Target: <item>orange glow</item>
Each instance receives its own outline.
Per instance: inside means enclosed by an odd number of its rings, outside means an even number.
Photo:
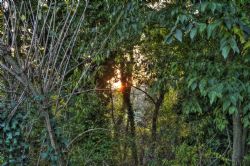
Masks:
[[[108,79],[108,83],[111,85],[111,89],[117,91],[121,92],[121,94],[124,90],[125,86],[123,85],[122,84],[121,79],[120,81],[121,76],[120,74],[120,70],[117,69],[115,72],[116,74],[114,75],[117,75],[109,80]]]

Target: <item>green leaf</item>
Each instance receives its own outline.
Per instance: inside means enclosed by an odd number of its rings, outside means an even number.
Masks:
[[[226,27],[230,30],[232,27],[232,21],[229,19],[225,19],[225,21],[224,21],[226,25]]]
[[[239,53],[240,51],[237,45],[235,38],[231,38],[231,40],[230,44],[232,49],[233,49],[234,53],[236,52]]]
[[[210,91],[208,94],[210,101],[211,106],[216,100],[217,96],[217,93],[214,91]]]
[[[208,4],[209,3],[204,2],[202,3],[201,4],[201,12],[204,12],[205,11]]]
[[[197,85],[197,83],[195,82],[191,85],[191,89],[192,91],[196,89]]]
[[[243,108],[243,112],[244,114],[248,113],[248,112],[250,109],[250,104],[248,104]]]
[[[17,123],[18,123],[16,119],[14,119],[11,125],[11,129],[16,129],[17,125]]]
[[[137,25],[138,24],[132,24],[132,27],[134,31],[137,31],[138,30]]]
[[[213,32],[218,25],[217,23],[211,23],[213,24],[209,24],[207,28],[207,38],[209,39],[212,35]]]
[[[207,24],[203,23],[198,24],[199,26],[199,33],[202,34],[206,28],[207,26]]]
[[[210,8],[213,14],[214,14],[214,13],[216,9],[216,4],[215,3],[211,3],[210,6]]]
[[[229,100],[225,100],[223,103],[223,111],[227,110],[229,108],[230,104],[231,104]]]
[[[175,10],[174,8],[171,12],[171,16],[172,16],[176,15],[179,11],[177,8]]]
[[[7,135],[7,139],[11,140],[13,137],[12,133],[10,132],[8,132]]]
[[[118,28],[117,32],[120,37],[123,35],[122,31],[119,29]]]
[[[192,84],[194,84],[197,79],[197,77],[193,77],[195,78],[191,78],[188,82],[188,88],[192,86]]]
[[[182,42],[182,31],[178,29],[177,29],[174,36],[175,36],[175,38],[181,42]]]
[[[21,15],[21,20],[24,21],[26,20],[26,16],[25,15]]]
[[[235,107],[237,104],[237,99],[238,99],[237,95],[231,95],[230,98],[231,102]]]
[[[249,41],[244,44],[244,48],[243,49],[245,50],[250,48],[250,41]]]
[[[6,141],[5,139],[5,144],[7,145],[11,145],[9,144],[11,143],[9,139],[7,139]]]
[[[229,109],[229,114],[233,114],[237,112],[237,108],[233,106],[232,105]]]
[[[225,60],[226,59],[227,59],[230,49],[230,47],[228,46],[226,46],[222,48],[222,54]]]
[[[52,161],[57,161],[58,159],[59,158],[55,155],[54,154],[51,158]]]
[[[197,28],[195,27],[191,30],[190,35],[190,37],[192,41],[193,41],[193,40],[197,33]]]
[[[228,43],[227,37],[223,37],[220,41],[220,48],[221,52],[224,46],[225,47]]]
[[[46,152],[41,153],[40,155],[42,159],[45,159],[50,155]]]
[[[5,125],[3,130],[5,131],[3,132],[10,131],[10,126],[7,124]]]
[[[189,23],[187,27],[186,26],[185,31],[189,32],[190,30],[191,32],[191,28],[192,29],[194,25],[191,23]]]
[[[16,131],[15,134],[15,136],[19,136],[20,135],[20,131]]]
[[[181,15],[180,17],[179,15],[179,20],[180,20],[182,24],[186,21],[187,21],[188,17],[185,15]]]
[[[202,96],[205,96],[206,94],[205,88],[206,84],[206,79],[205,81],[204,79],[200,81],[199,85],[199,89]]]
[[[216,10],[220,12],[221,13],[223,9],[223,5],[219,3],[216,3]]]
[[[245,41],[244,33],[241,28],[237,27],[239,26],[234,26],[232,29],[235,34],[239,37],[241,43],[244,43]]]
[[[248,116],[247,116],[243,118],[243,122],[244,128],[248,127],[250,123],[249,118]]]
[[[17,145],[17,139],[15,137],[13,140],[13,144],[16,145]]]
[[[170,35],[165,38],[165,42],[168,44],[171,44],[173,40],[172,36]]]

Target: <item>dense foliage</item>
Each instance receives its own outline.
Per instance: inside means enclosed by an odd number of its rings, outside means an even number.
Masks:
[[[90,0],[3,0],[1,1],[0,52],[0,165],[140,165],[233,165],[237,166],[250,164],[250,138],[249,134],[250,120],[250,103],[250,3],[246,0],[181,0]]]

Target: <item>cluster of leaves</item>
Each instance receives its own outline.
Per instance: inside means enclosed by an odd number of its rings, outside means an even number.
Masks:
[[[38,155],[43,165],[56,165],[61,155],[65,155],[71,165],[118,165],[131,156],[130,152],[127,147],[132,138],[128,134],[130,122],[125,115],[121,94],[114,94],[118,99],[115,104],[110,96],[111,90],[107,81],[116,76],[115,70],[122,64],[131,72],[139,85],[146,84],[150,90],[146,89],[154,97],[166,92],[158,119],[159,132],[157,136],[159,141],[155,151],[151,152],[149,148],[151,144],[149,137],[149,125],[151,125],[152,107],[144,112],[150,112],[142,116],[139,111],[134,114],[135,118],[139,119],[136,128],[141,131],[135,138],[136,142],[145,141],[138,151],[142,154],[141,161],[148,160],[153,165],[173,165],[222,164],[229,164],[230,151],[226,144],[232,133],[227,129],[231,124],[228,117],[242,110],[242,120],[245,127],[249,127],[250,123],[250,82],[249,59],[250,37],[249,19],[246,13],[247,9],[241,8],[248,2],[242,1],[238,3],[223,1],[219,2],[209,1],[196,4],[189,1],[182,3],[171,1],[161,8],[149,7],[148,1],[126,1],[108,0],[104,1],[94,0],[87,3],[81,3],[80,13],[86,9],[84,25],[79,34],[70,65],[72,69],[66,77],[59,95],[54,91],[45,96],[34,96],[32,104],[42,103],[47,97],[52,107],[48,107],[51,117],[50,121],[56,136],[56,140],[63,151],[62,154],[57,154],[51,145],[48,134],[39,115],[29,115],[35,124],[28,139],[33,143],[29,146],[25,143],[23,135],[25,116],[20,109],[9,122],[8,113],[15,108],[15,104],[11,106],[4,104],[0,113],[0,144],[2,148],[0,152],[4,165],[26,163],[27,154],[33,157],[29,162],[35,165]],[[73,3],[66,1],[53,6],[60,16],[55,21],[61,29],[60,20],[65,17],[64,11],[75,11]],[[141,57],[130,62],[125,55],[134,51],[138,51]],[[121,126],[114,126],[119,123],[109,117],[115,112],[117,117],[122,117]],[[37,17],[42,19],[49,8],[45,5]],[[22,13],[21,20],[26,23],[29,13]],[[57,38],[58,34],[52,31],[48,35],[50,39]],[[77,27],[79,22],[75,21],[71,27]],[[71,100],[67,100],[69,94],[72,93]],[[94,89],[105,90],[97,93]],[[74,33],[70,31],[66,39]],[[79,20],[81,16],[77,14],[76,20]],[[58,103],[61,107],[58,112]],[[37,147],[37,142],[42,147]],[[59,60],[62,54],[58,54]],[[70,43],[66,40],[65,45]],[[61,49],[60,53],[65,50]]]
[[[231,51],[236,54],[240,54],[239,42],[243,46],[243,50],[249,48],[249,43],[248,39],[250,34],[249,21],[246,13],[241,10],[239,6],[232,2],[221,3],[215,2],[205,2],[198,6],[192,6],[191,11],[184,13],[179,9],[174,10],[171,14],[176,17],[176,21],[174,26],[171,32],[166,38],[166,43],[171,43],[174,37],[181,42],[182,42],[184,34],[188,34],[192,42],[197,35],[201,35],[203,39],[220,39],[220,49],[222,54],[225,59],[227,59],[230,52]],[[212,17],[203,17],[207,15],[212,15]]]
[[[20,110],[13,116],[11,120],[10,121],[8,117],[10,113],[10,111],[16,106],[14,103],[11,105],[5,103],[7,102],[1,101],[0,106],[1,104],[0,121],[0,136],[1,134],[0,143],[1,148],[0,152],[2,157],[1,165],[19,165],[27,163],[27,154],[29,146],[28,142],[24,139],[24,133],[23,135],[24,128],[23,124],[24,124],[26,120],[25,116],[26,117],[24,112]]]

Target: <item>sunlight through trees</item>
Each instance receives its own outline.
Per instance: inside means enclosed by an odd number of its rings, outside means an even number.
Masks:
[[[250,2],[246,0],[107,0],[0,0],[1,7],[0,14],[0,145],[0,165],[7,166],[31,165],[80,166],[98,165],[123,166],[222,165],[231,165],[235,166],[250,165],[249,129],[250,125],[250,14]]]

